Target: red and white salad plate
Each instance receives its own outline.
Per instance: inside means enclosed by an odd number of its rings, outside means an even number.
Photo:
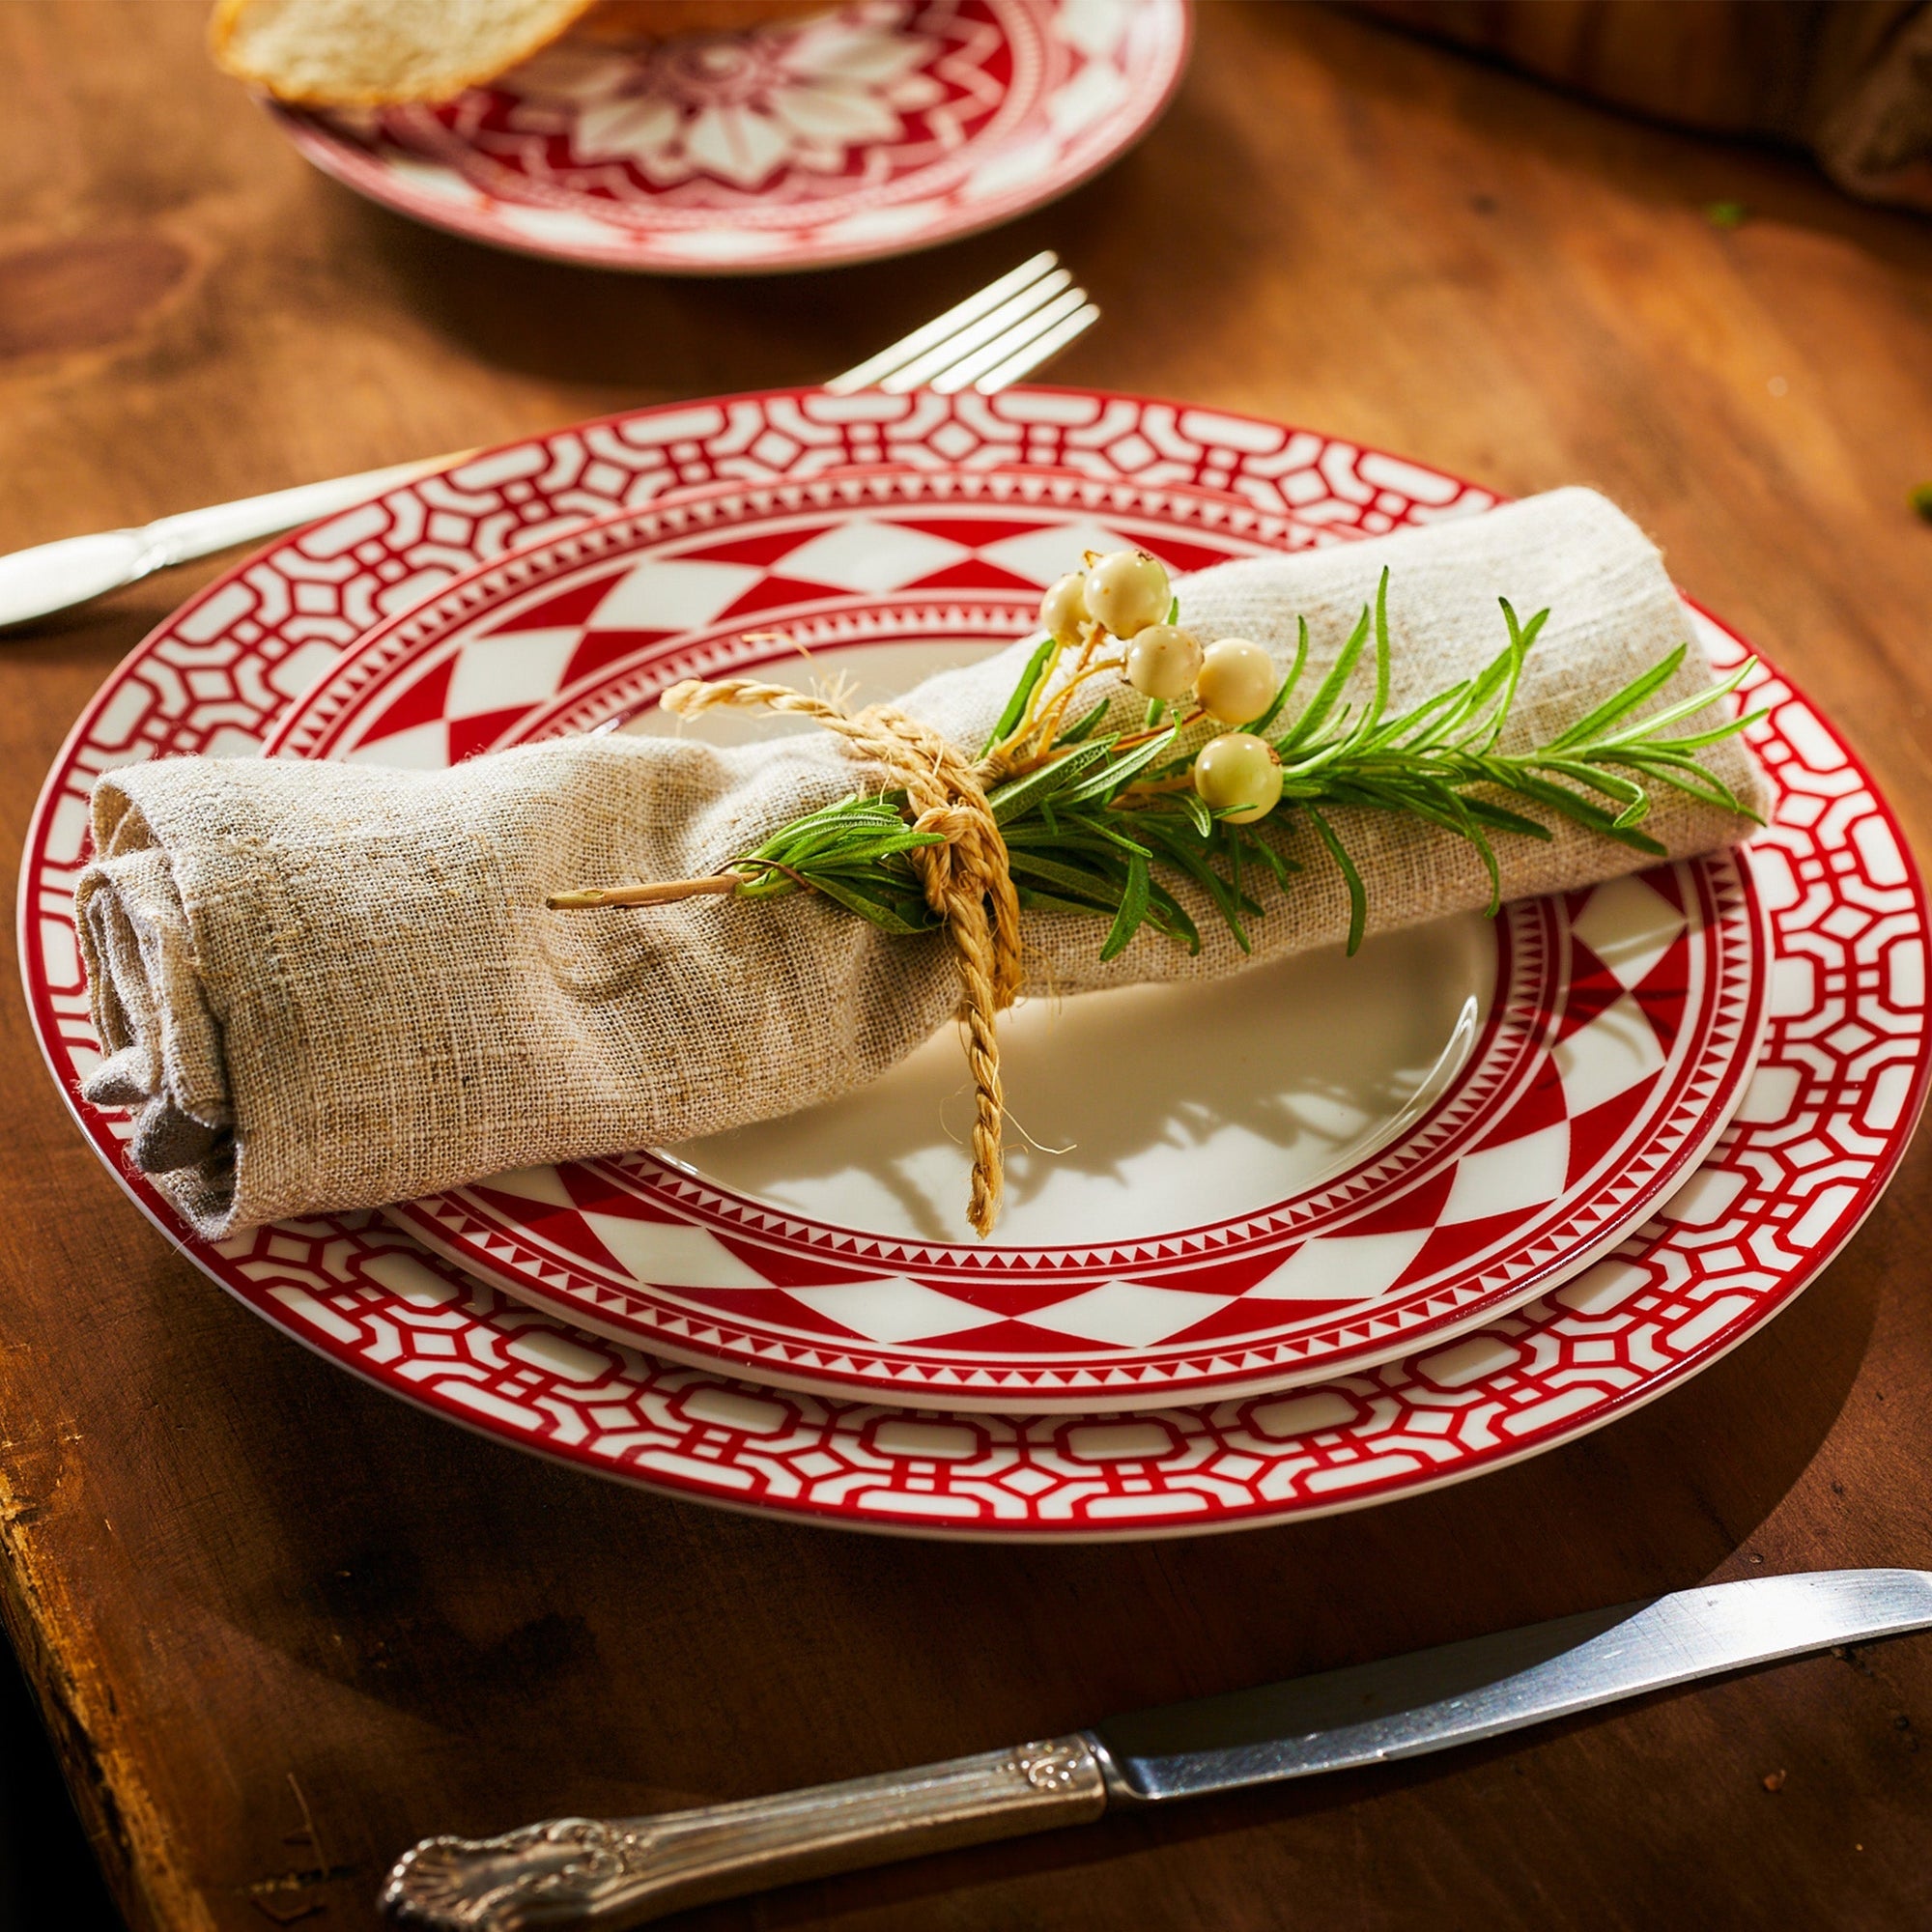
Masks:
[[[440,105],[323,112],[276,106],[270,110],[307,159],[359,193],[425,223],[519,252],[627,270],[711,274],[821,268],[923,248],[1002,223],[1070,191],[1136,143],[1164,110],[1184,71],[1191,25],[1188,0],[860,0],[844,9],[743,30],[639,43],[572,36],[502,76]]]
[[[417,1236],[471,1273],[619,1341],[789,1388],[989,1409],[1148,1408],[1317,1380],[1442,1343],[1574,1273],[1676,1192],[1743,1098],[1766,1009],[1770,961],[1747,870],[1728,853],[1578,894],[1379,939],[1352,962],[1328,956],[1262,969],[1227,984],[1137,989],[1039,1009],[1007,1050],[1016,1133],[1008,1209],[988,1243],[964,1227],[966,1091],[955,1043],[938,1038],[914,1066],[845,1101],[677,1150],[524,1171],[391,1210]],[[267,747],[280,754],[432,765],[534,739],[647,723],[657,694],[690,675],[842,677],[882,695],[1027,632],[1041,589],[1086,550],[1150,549],[1179,571],[1340,536],[1212,492],[1022,469],[964,471],[836,470],[803,483],[715,488],[605,521],[481,566],[374,633],[285,715]]]
[[[1690,989],[1700,948],[1724,1003],[1716,933],[1747,951],[1744,1037],[1754,985],[1767,992],[1763,1049],[1734,1120],[1698,1163],[1693,1137],[1668,1191],[1579,1274],[1546,1268],[1521,1303],[1462,1333],[1432,1328],[1398,1360],[1351,1363],[1293,1388],[1217,1390],[1144,1414],[1109,1387],[1074,1412],[979,1412],[944,1390],[862,1397],[786,1392],[762,1357],[740,1376],[633,1347],[587,1324],[501,1293],[379,1216],[340,1216],[199,1244],[120,1159],[120,1120],[78,1103],[75,1085],[94,1055],[69,898],[85,853],[86,791],[102,768],[175,752],[257,755],[286,717],[287,750],[379,756],[384,734],[415,759],[624,718],[666,673],[647,639],[611,643],[587,610],[522,634],[573,633],[529,656],[531,686],[510,696],[449,653],[442,698],[398,733],[374,730],[441,646],[383,650],[416,608],[443,645],[469,635],[435,599],[480,589],[494,618],[582,583],[586,519],[635,533],[639,511],[737,502],[766,519],[746,536],[774,543],[844,491],[881,486],[834,472],[901,468],[925,473],[916,511],[950,510],[948,542],[1005,476],[1047,526],[1187,509],[1189,532],[1225,554],[1482,511],[1493,498],[1427,468],[1252,418],[1077,390],[1020,389],[997,397],[832,397],[795,390],[636,413],[500,449],[286,540],[213,583],[147,639],[94,700],[49,777],[23,867],[20,937],[29,1000],[52,1068],[90,1136],[139,1203],[217,1282],[300,1341],[382,1385],[502,1440],[680,1495],[862,1527],[948,1535],[1112,1537],[1232,1529],[1405,1496],[1558,1445],[1672,1388],[1775,1316],[1848,1238],[1896,1166],[1924,1096],[1925,902],[1893,821],[1850,753],[1798,694],[1761,666],[1749,696],[1771,712],[1754,740],[1777,788],[1775,817],[1725,895],[1701,903],[1679,867],[1614,889],[1666,910],[1591,919],[1589,898],[1536,914],[1579,961],[1520,1094],[1535,1093],[1573,1012],[1675,1007],[1676,1020],[1644,1022],[1666,1063],[1705,995]],[[1488,953],[1436,934],[1391,980],[1450,961],[1489,1001],[1445,1080],[1422,1037],[1407,1100],[1329,1128],[1334,1172],[1300,1172],[1283,1200],[1302,1201],[1463,1116],[1509,1124],[1479,1094],[1518,990],[1534,980],[1520,909]],[[790,1153],[711,1148],[595,1166],[637,1227],[693,1228],[721,1252],[823,1267],[813,1218],[770,1193]],[[816,612],[779,597],[740,623],[717,611],[683,627],[701,640],[846,613],[898,622],[906,605],[1016,612],[1026,585],[1000,600],[970,587],[966,587],[785,579],[838,594]],[[518,1242],[606,1209],[520,1196],[512,1185],[496,1205]],[[1107,1279],[1138,1281],[1160,1232],[1105,1249]],[[487,567],[513,551],[551,577],[507,593]],[[622,554],[622,567],[671,559],[689,527]],[[934,625],[915,647],[1003,635],[990,615],[981,631]],[[1699,616],[1713,657],[1736,663],[1743,643]],[[952,1246],[899,1231],[899,1247],[931,1258]],[[1575,1151],[1577,1108],[1566,1087],[1559,1118]],[[1370,992],[1355,1017],[1367,1029],[1386,1018]]]

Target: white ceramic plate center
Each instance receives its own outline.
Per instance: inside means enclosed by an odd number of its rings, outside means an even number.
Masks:
[[[1332,949],[1209,984],[1136,986],[1061,1001],[1029,999],[1004,1018],[1001,1038],[1009,1106],[1005,1205],[993,1246],[1067,1246],[1156,1236],[1187,1222],[1217,1223],[1268,1208],[1381,1147],[1441,1092],[1465,1061],[1485,1016],[1496,971],[1489,922],[1472,915],[1372,941],[1351,960]],[[965,1244],[972,1090],[958,1041],[949,1029],[873,1085],[822,1107],[669,1149],[671,1157],[716,1184],[818,1221],[900,1239]]]

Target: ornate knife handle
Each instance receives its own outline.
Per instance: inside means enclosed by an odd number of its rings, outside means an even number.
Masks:
[[[395,1864],[382,1892],[381,1907],[397,1922],[437,1932],[526,1932],[526,1928],[590,1928],[610,1932],[702,1903],[796,1881],[1098,1818],[1108,1802],[1100,1749],[1090,1735],[1078,1734],[933,1765],[725,1804],[624,1820],[556,1819],[479,1841],[441,1835],[420,1842]]]

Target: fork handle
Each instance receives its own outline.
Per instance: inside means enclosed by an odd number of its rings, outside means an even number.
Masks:
[[[933,1765],[741,1802],[625,1820],[555,1819],[483,1840],[430,1837],[403,1856],[389,1875],[380,1902],[393,1921],[432,1932],[526,1932],[526,1928],[591,1928],[611,1932],[689,1907],[775,1886],[1098,1818],[1108,1802],[1096,1741],[1079,1733]]]
[[[0,555],[0,630],[54,613],[133,582],[158,569],[312,522],[367,501],[392,488],[459,462],[474,451],[465,451],[280,490],[261,496],[167,516],[142,526],[74,536]]]

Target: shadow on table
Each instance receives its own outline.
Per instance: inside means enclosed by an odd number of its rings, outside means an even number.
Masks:
[[[412,311],[484,361],[581,390],[582,412],[820,381],[862,360],[1042,248],[1054,248],[1099,303],[1116,351],[1149,335],[1171,309],[1173,288],[1149,266],[1177,249],[1180,265],[1209,247],[1219,256],[1214,301],[1198,322],[1205,328],[1242,314],[1242,270],[1254,252],[1217,245],[1221,228],[1246,219],[1242,196],[1200,197],[1189,191],[1205,171],[1215,179],[1239,179],[1243,161],[1228,128],[1183,93],[1147,142],[1092,183],[1017,221],[923,252],[802,274],[707,277],[638,274],[522,257],[414,223],[320,177],[309,185],[321,218],[339,231],[338,257],[367,263]],[[1078,346],[1040,374],[1041,381],[1079,381]]]
[[[10,1646],[0,1639],[0,1932],[125,1932],[125,1923],[114,1906],[69,1796],[33,1697]]]

